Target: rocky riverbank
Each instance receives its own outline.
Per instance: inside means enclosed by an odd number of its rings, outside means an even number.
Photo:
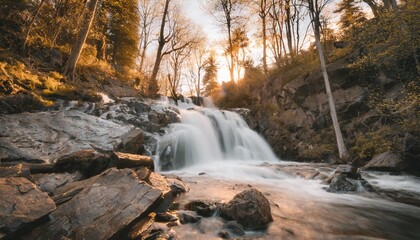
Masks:
[[[256,239],[295,238],[300,239],[334,237],[362,239],[389,236],[409,238],[418,234],[413,225],[420,220],[411,213],[418,212],[420,193],[415,186],[417,178],[413,177],[386,175],[369,170],[392,170],[405,166],[401,163],[394,161],[392,154],[381,156],[359,170],[349,165],[309,164],[282,162],[261,163],[256,165],[251,162],[211,162],[211,167],[184,168],[178,172],[160,173],[154,171],[156,163],[152,157],[155,153],[158,139],[167,132],[168,124],[180,122],[178,109],[164,102],[135,98],[123,98],[112,100],[104,96],[101,102],[82,102],[58,100],[55,106],[39,111],[0,115],[0,207],[0,239],[184,239],[218,239],[251,238]],[[383,220],[383,214],[361,215],[365,203],[371,211],[384,211],[392,215],[398,215],[408,220]],[[363,222],[372,222],[360,227],[343,225],[357,216]],[[402,232],[393,226],[404,226],[412,232]],[[392,177],[403,178],[393,182]],[[323,228],[317,227],[321,220]]]

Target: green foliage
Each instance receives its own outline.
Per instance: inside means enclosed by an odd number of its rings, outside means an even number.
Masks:
[[[370,159],[374,156],[381,153],[392,150],[398,150],[398,145],[401,141],[393,142],[396,140],[394,134],[396,133],[389,127],[383,127],[376,131],[372,131],[365,133],[356,134],[356,138],[355,145],[352,150],[357,156],[363,159]]]
[[[136,11],[138,2],[137,0],[104,0],[102,7],[102,18],[106,18],[105,24],[110,27],[107,29],[108,39],[112,46],[112,61],[118,71],[124,71],[126,67],[131,70],[135,65],[136,58],[138,54],[140,17],[138,11]]]
[[[344,39],[345,39],[352,36],[353,32],[361,27],[363,22],[367,20],[366,19],[365,15],[362,11],[361,7],[357,6],[355,0],[342,0],[339,4],[338,2],[337,9],[333,12],[337,13],[341,13],[340,20],[340,24],[341,30],[343,34]]]
[[[417,73],[414,56],[420,45],[420,37],[419,39],[420,29],[417,27],[420,23],[420,4],[416,1],[411,1],[396,11],[386,12],[379,18],[372,19],[365,23],[362,28],[357,31],[354,38],[355,47],[359,47],[363,48],[363,56],[349,66],[353,68],[364,68],[371,65],[380,67],[384,67],[391,70],[398,70],[400,66],[398,64],[409,59],[408,65],[405,70],[412,73]],[[409,76],[402,76],[406,78]]]
[[[398,99],[390,100],[385,98],[382,89],[371,89],[368,103],[370,107],[374,109],[383,117],[392,118],[394,122],[401,124],[407,119],[414,116],[418,115],[418,111],[420,108],[420,84],[419,79],[415,81],[410,81],[404,85],[403,97]]]
[[[206,59],[207,64],[205,68],[205,73],[203,78],[204,92],[204,96],[209,96],[213,94],[218,86],[217,77],[218,69],[216,61],[216,59],[213,53],[208,57],[207,61]]]
[[[302,159],[317,160],[324,159],[331,155],[336,147],[332,144],[313,144],[315,145],[310,144],[310,145],[303,147],[302,146],[299,152],[299,157],[304,158]]]

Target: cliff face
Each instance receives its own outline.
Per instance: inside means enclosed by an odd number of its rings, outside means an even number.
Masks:
[[[288,81],[279,76],[269,80],[258,94],[259,102],[257,106],[245,116],[250,126],[264,136],[268,141],[280,158],[285,159],[307,161],[338,161],[335,140],[322,73],[318,71],[302,75],[294,79]],[[361,158],[368,161],[371,156],[360,154],[362,150],[355,149],[361,144],[360,137],[368,138],[367,133],[375,134],[382,131],[385,127],[391,129],[383,136],[379,136],[385,142],[397,139],[398,145],[383,150],[394,150],[403,152],[404,136],[408,134],[418,134],[414,129],[408,130],[403,128],[393,116],[386,116],[372,104],[372,99],[379,93],[383,102],[396,102],[406,98],[405,84],[388,76],[385,68],[379,68],[370,75],[363,76],[357,75],[348,68],[348,64],[360,55],[358,50],[341,59],[327,65],[338,116],[347,147],[351,151],[353,158]],[[370,155],[376,155],[374,149]],[[370,82],[364,81],[365,76]],[[418,120],[418,115],[413,117]]]

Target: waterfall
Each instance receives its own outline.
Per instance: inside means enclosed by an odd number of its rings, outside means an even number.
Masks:
[[[199,164],[207,164],[216,161],[233,161],[237,160],[246,161],[273,161],[277,160],[269,145],[265,141],[259,134],[249,128],[246,123],[239,114],[230,111],[220,110],[216,108],[198,108],[196,105],[193,110],[190,104],[188,110],[184,109],[180,109],[180,115],[181,123],[176,123],[171,125],[167,134],[160,139],[157,150],[158,156],[158,169],[163,171],[176,169]],[[211,103],[205,104],[211,107]]]

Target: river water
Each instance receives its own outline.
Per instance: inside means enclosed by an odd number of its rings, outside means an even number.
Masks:
[[[246,232],[245,238],[258,239],[420,239],[420,179],[413,176],[395,176],[387,173],[371,172],[361,172],[362,176],[373,186],[375,192],[360,192],[339,194],[327,192],[321,180],[310,176],[331,175],[336,166],[324,164],[285,162],[277,159],[264,139],[250,129],[238,114],[213,108],[198,108],[187,110],[191,105],[186,103],[180,111],[181,123],[172,125],[166,135],[159,141],[157,169],[168,174],[175,173],[188,184],[190,191],[177,200],[181,206],[192,200],[205,200],[217,202],[227,202],[236,194],[251,187],[258,189],[269,199],[274,220],[265,232]],[[180,239],[220,239],[217,235],[223,223],[219,217],[203,218],[199,223],[181,225],[175,228],[176,236]]]

